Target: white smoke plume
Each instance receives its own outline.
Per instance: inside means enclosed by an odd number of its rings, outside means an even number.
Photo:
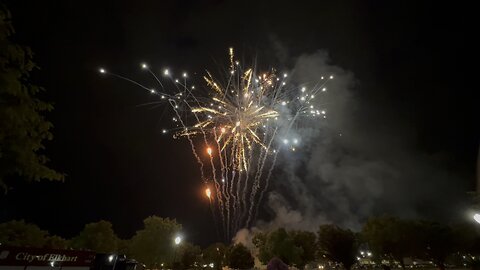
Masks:
[[[279,159],[279,163],[271,181],[267,202],[263,202],[263,213],[251,231],[241,230],[234,240],[249,243],[249,232],[257,230],[270,230],[280,227],[316,231],[320,224],[331,222],[357,231],[369,216],[387,214],[410,218],[425,218],[442,219],[454,217],[456,208],[446,204],[442,198],[448,195],[450,201],[454,198],[461,198],[467,188],[458,183],[466,181],[458,181],[461,176],[444,165],[447,158],[440,153],[427,153],[416,149],[415,129],[399,117],[389,108],[388,100],[369,95],[370,90],[362,88],[362,83],[356,81],[352,73],[331,64],[327,53],[322,50],[312,54],[300,56],[295,62],[292,75],[296,81],[315,83],[322,76],[333,74],[335,78],[327,87],[327,92],[319,98],[316,107],[323,107],[327,112],[327,118],[299,130],[302,146],[295,152],[284,151]]]

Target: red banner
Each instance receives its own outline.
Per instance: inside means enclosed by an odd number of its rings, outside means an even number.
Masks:
[[[48,266],[52,267],[75,266],[85,266],[89,267],[92,266],[95,259],[95,253],[86,251],[62,250],[38,248],[8,247],[0,246],[0,266]]]

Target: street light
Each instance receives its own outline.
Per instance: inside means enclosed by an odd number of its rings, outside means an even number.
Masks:
[[[172,263],[172,267],[174,266],[176,259],[177,246],[181,243],[182,239],[181,236],[176,236],[174,240],[175,245],[174,250],[174,254]]]
[[[179,236],[177,236],[174,241],[175,241],[175,244],[178,245],[181,243],[182,238]]]
[[[480,223],[480,214],[478,213],[477,213],[473,215],[473,219],[478,223]]]

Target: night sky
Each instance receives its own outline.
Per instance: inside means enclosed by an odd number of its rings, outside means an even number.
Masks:
[[[276,170],[270,190],[293,210],[303,214],[305,219],[317,216],[352,227],[369,215],[386,213],[451,221],[468,200],[467,192],[475,189],[476,167],[480,129],[478,89],[473,83],[478,69],[474,57],[476,50],[470,41],[477,32],[472,7],[453,4],[438,5],[438,1],[376,1],[110,1],[3,1],[11,11],[16,32],[14,41],[31,47],[35,54],[34,61],[42,68],[33,74],[32,81],[47,88],[44,98],[55,103],[55,110],[48,115],[54,126],[54,140],[46,144],[52,167],[66,174],[66,182],[14,183],[6,195],[0,195],[0,221],[23,219],[61,236],[72,237],[87,223],[103,219],[110,220],[120,237],[131,237],[148,215],[176,218],[183,226],[187,240],[201,245],[217,241],[197,167],[187,142],[161,135],[161,128],[171,125],[165,107],[139,106],[156,99],[124,81],[100,76],[97,71],[100,66],[121,74],[147,81],[138,66],[145,60],[155,71],[167,67],[178,72],[187,71],[200,77],[206,69],[216,70],[226,62],[228,47],[234,47],[241,59],[252,59],[287,70],[299,65],[299,57],[314,58],[319,50],[328,54],[329,64],[349,73],[354,79],[349,87],[355,109],[355,132],[361,135],[337,148],[351,156],[355,152],[356,162],[387,160],[398,172],[409,171],[411,176],[401,175],[390,178],[401,199],[391,199],[389,185],[383,183],[388,177],[373,175],[382,190],[372,195],[366,190],[358,190],[362,197],[354,196],[346,191],[333,194],[348,201],[372,202],[361,215],[352,216],[337,209],[336,201],[317,196],[317,202],[307,201],[307,205],[328,205],[328,210],[319,206],[305,208],[295,194],[284,194],[289,187],[281,170]],[[273,196],[263,202],[260,218],[266,223],[278,216]],[[305,155],[319,157],[323,145],[315,137]],[[322,181],[309,182],[301,185],[327,191]],[[370,178],[368,171],[362,171],[358,180],[361,185]],[[296,175],[312,180],[316,174],[308,172]],[[421,161],[413,169],[406,165],[420,157]],[[437,174],[445,179],[438,185]],[[396,153],[401,146],[402,158]]]

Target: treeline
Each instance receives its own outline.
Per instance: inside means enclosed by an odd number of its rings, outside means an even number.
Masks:
[[[186,241],[181,241],[177,246],[173,240],[181,231],[181,225],[172,219],[152,216],[145,219],[143,228],[137,231],[131,239],[120,239],[115,233],[110,222],[104,220],[97,222],[86,224],[81,232],[76,236],[70,239],[66,239],[59,236],[49,234],[46,230],[42,230],[36,225],[14,220],[0,224],[0,245],[43,248],[89,250],[99,253],[113,253],[124,254],[144,264],[150,269],[172,268],[179,269],[202,268],[206,266],[220,270],[222,266],[227,265],[233,268],[244,269],[253,267],[254,261],[250,251],[241,244],[228,246],[221,243],[215,243],[202,250],[200,247]]]
[[[367,220],[360,232],[356,232],[331,224],[321,225],[316,233],[305,231],[287,231],[282,228],[269,232],[259,232],[254,235],[253,242],[257,249],[259,260],[266,265],[272,258],[278,258],[288,265],[295,266],[301,269],[307,264],[314,262],[315,264],[343,266],[347,270],[356,265],[374,264],[379,265],[384,264],[405,269],[405,259],[414,260],[430,263],[440,269],[445,269],[446,265],[464,267],[478,265],[480,250],[480,224],[472,222],[454,225],[447,225],[436,222],[413,220],[406,220],[393,217],[378,217]]]
[[[50,234],[34,225],[19,221],[12,221],[0,224],[0,243],[4,245],[89,250],[101,253],[116,253],[125,254],[141,262],[154,269],[172,267],[182,269],[210,267],[219,269],[223,266],[239,269],[253,268],[254,262],[253,253],[264,265],[278,258],[288,265],[301,269],[308,265],[341,266],[348,270],[355,265],[375,263],[405,268],[405,259],[428,261],[443,270],[447,264],[461,267],[477,265],[480,248],[480,224],[472,222],[454,225],[447,225],[435,222],[414,220],[406,220],[393,217],[376,217],[367,221],[359,233],[331,224],[321,225],[317,232],[279,229],[271,231],[258,231],[254,233],[251,251],[241,244],[228,246],[221,243],[215,243],[203,249],[191,243],[184,241],[175,246],[174,238],[181,230],[181,225],[171,219],[152,216],[144,219],[144,227],[136,232],[132,239],[120,239],[113,230],[111,222],[103,221],[87,224],[79,234],[71,239],[66,239]]]

